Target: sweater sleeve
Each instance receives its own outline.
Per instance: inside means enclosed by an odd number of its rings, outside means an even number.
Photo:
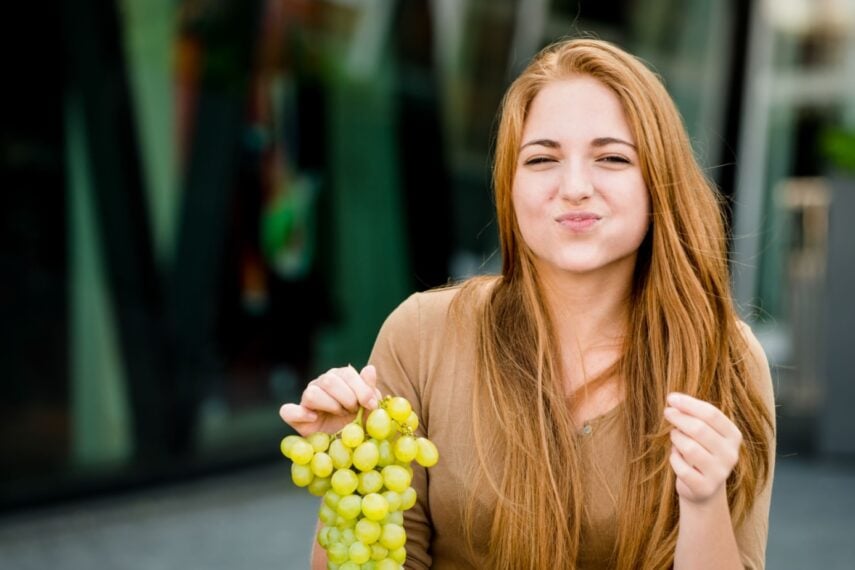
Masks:
[[[765,554],[768,535],[769,518],[775,462],[775,411],[773,385],[769,364],[762,347],[749,327],[742,323],[742,331],[749,348],[750,355],[749,368],[752,372],[751,377],[757,386],[772,420],[772,427],[769,454],[769,472],[767,480],[757,496],[754,505],[740,526],[735,529],[736,537],[743,564],[747,570],[762,570],[765,566]]]
[[[381,328],[369,360],[376,368],[378,376],[378,387],[383,395],[403,396],[411,403],[420,420],[424,419],[422,402],[423,382],[420,378],[421,366],[420,302],[419,295],[415,293],[391,313]],[[431,566],[430,546],[432,535],[432,527],[428,504],[428,482],[426,470],[414,462],[412,486],[417,491],[417,502],[413,508],[405,512],[405,520],[407,559],[404,567],[408,570],[428,570]],[[420,424],[417,433],[423,436],[426,432],[426,426]]]

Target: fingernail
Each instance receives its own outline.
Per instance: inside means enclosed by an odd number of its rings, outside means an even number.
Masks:
[[[681,399],[681,398],[680,394],[676,393],[672,393],[667,396],[667,400],[671,405],[680,403]]]
[[[369,400],[368,405],[368,407],[374,409],[377,407],[378,403],[377,399],[373,397]]]

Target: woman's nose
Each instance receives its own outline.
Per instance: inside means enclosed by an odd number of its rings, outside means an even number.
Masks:
[[[582,164],[577,164],[568,163],[565,167],[565,171],[560,181],[559,196],[563,199],[573,203],[579,203],[591,197],[593,193],[593,184],[586,168]]]

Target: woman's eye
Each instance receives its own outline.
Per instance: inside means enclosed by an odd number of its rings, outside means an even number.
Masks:
[[[540,157],[533,157],[525,161],[524,165],[537,165],[555,161],[555,159],[548,157],[538,156]]]
[[[610,155],[604,157],[600,159],[600,161],[609,163],[620,164],[631,164],[630,160],[625,157],[617,155]]]

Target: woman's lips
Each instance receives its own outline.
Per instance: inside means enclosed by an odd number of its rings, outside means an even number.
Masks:
[[[586,212],[576,212],[562,215],[555,219],[561,226],[576,232],[582,232],[590,229],[602,218],[594,213]]]

